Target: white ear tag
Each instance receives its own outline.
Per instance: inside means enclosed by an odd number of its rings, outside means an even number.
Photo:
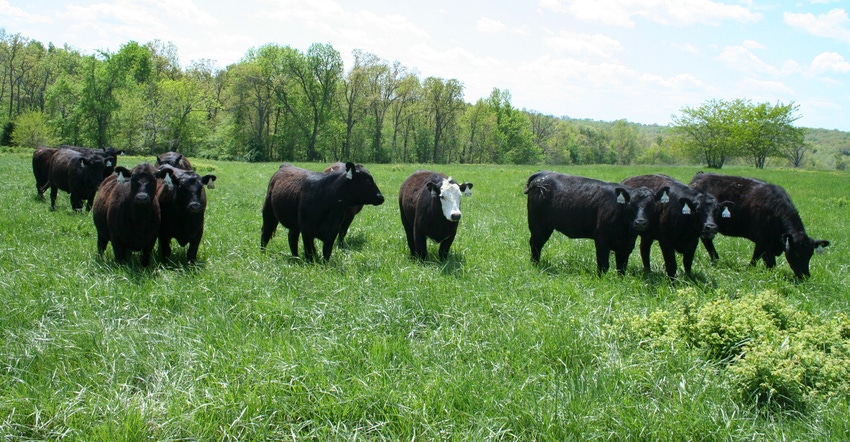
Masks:
[[[351,179],[353,178],[353,170],[348,170],[346,173],[346,178],[350,180]]]
[[[660,201],[662,203],[668,203],[669,201],[669,197],[666,191],[665,190],[662,194]]]
[[[471,188],[466,188],[468,189],[464,190],[464,196],[472,196],[472,193]]]
[[[617,202],[620,204],[625,204],[626,202],[625,198],[621,192],[619,195],[618,193]]]
[[[691,210],[689,206],[685,204],[682,209],[682,214],[687,215],[691,214]]]
[[[724,207],[724,209],[721,214],[722,218],[731,218],[731,212],[730,212],[728,207]]]
[[[170,190],[173,190],[174,187],[172,179],[170,174],[167,174],[164,180],[164,183],[166,187]]]
[[[785,245],[785,250],[788,251],[790,250],[790,238],[786,238]]]
[[[111,161],[112,160],[107,160],[106,165],[108,167],[112,167],[113,165]]]
[[[823,245],[818,245],[818,247],[816,249],[816,253],[819,254],[824,254],[825,251]]]
[[[117,183],[120,184],[124,184],[126,180],[122,172],[119,172],[118,174]]]
[[[209,180],[207,186],[209,189],[215,189],[214,180]]]

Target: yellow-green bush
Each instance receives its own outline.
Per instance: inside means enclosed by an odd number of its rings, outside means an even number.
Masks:
[[[775,293],[770,291],[717,300],[698,306],[689,290],[681,291],[683,302],[675,311],[659,310],[644,316],[634,316],[624,321],[623,332],[627,338],[637,340],[644,347],[649,346],[655,349],[678,345],[700,352],[708,359],[716,361],[727,369],[742,400],[788,409],[803,410],[813,401],[839,396],[846,398],[850,397],[850,320],[844,315],[827,320],[795,308]]]

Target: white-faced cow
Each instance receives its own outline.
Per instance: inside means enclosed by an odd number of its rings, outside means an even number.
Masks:
[[[712,239],[718,231],[717,219],[732,217],[734,205],[731,201],[718,202],[711,194],[700,192],[681,182],[665,175],[656,174],[631,177],[621,183],[633,187],[645,186],[654,191],[669,188],[668,196],[662,196],[663,205],[657,203],[653,222],[648,229],[640,233],[640,252],[645,271],[650,271],[650,253],[653,242],[658,241],[661,249],[667,275],[673,279],[677,271],[676,253],[682,253],[685,273],[690,276],[695,253],[700,238]]]
[[[180,246],[189,245],[186,256],[189,263],[195,262],[198,250],[204,229],[204,221],[207,202],[205,187],[213,189],[216,176],[211,174],[201,176],[191,170],[185,170],[166,165],[161,165],[159,170],[170,170],[172,186],[160,186],[156,197],[159,203],[161,214],[161,222],[158,236],[160,253],[163,260],[167,259],[171,254],[171,238],[175,239]]]
[[[361,204],[351,206],[350,210],[345,214],[342,220],[337,241],[338,246],[342,248],[346,245],[345,240],[348,230],[356,215],[362,210],[363,205]],[[323,173],[327,173],[344,171],[347,165],[343,162],[336,162],[324,169]]]
[[[104,180],[95,200],[92,211],[94,223],[97,231],[97,251],[101,256],[111,241],[116,261],[126,263],[129,251],[142,251],[141,264],[145,266],[149,265],[152,250],[158,237],[161,218],[160,208],[156,196],[159,185],[171,186],[171,170],[158,170],[148,163],[142,163],[130,170],[120,166],[116,168],[115,172]]]
[[[539,262],[542,248],[555,229],[571,238],[588,238],[594,240],[596,249],[597,272],[601,274],[609,269],[610,252],[614,252],[617,271],[624,274],[638,234],[645,231],[650,227],[656,205],[670,189],[664,188],[655,192],[645,187],[636,188],[589,178],[545,171],[540,171],[530,176],[523,192],[527,194],[528,226],[531,234],[530,243],[532,262]]]
[[[746,238],[754,242],[755,246],[750,264],[755,265],[759,259],[763,259],[766,267],[773,268],[776,264],[776,257],[784,253],[791,268],[797,278],[810,277],[809,265],[811,257],[816,250],[822,252],[824,247],[829,246],[829,241],[814,239],[807,235],[802,221],[788,193],[779,186],[762,181],[738,176],[731,176],[700,172],[695,175],[689,185],[700,191],[713,194],[718,200],[729,200],[735,204],[735,216],[729,219],[721,218],[718,223],[719,231],[723,235]],[[712,260],[716,261],[719,257],[711,239],[703,238],[702,241]]]
[[[412,256],[424,260],[427,255],[427,239],[429,238],[440,244],[439,249],[439,260],[445,260],[456,235],[461,216],[460,203],[461,195],[471,195],[472,183],[459,184],[450,177],[442,173],[430,171],[417,171],[407,178],[401,186],[399,196],[401,219],[406,234],[408,246]]]
[[[267,244],[274,234],[279,223],[289,230],[288,237],[290,249],[293,256],[298,256],[298,237],[302,235],[306,261],[311,261],[315,259],[316,252],[314,240],[319,238],[323,243],[323,259],[328,262],[343,220],[350,212],[352,206],[368,204],[379,205],[384,202],[384,198],[374,181],[372,175],[361,165],[348,162],[343,170],[326,173],[310,171],[287,164],[282,164],[270,180],[262,211],[263,221],[261,236],[261,249],[265,250]]]
[[[83,200],[86,200],[86,210],[91,210],[92,202],[99,187],[104,178],[104,172],[106,165],[102,156],[98,155],[90,155],[69,149],[58,149],[50,158],[49,163],[47,184],[43,189],[49,186],[51,190],[51,210],[55,210],[55,204],[59,189],[69,193],[73,210],[80,211],[83,207]]]

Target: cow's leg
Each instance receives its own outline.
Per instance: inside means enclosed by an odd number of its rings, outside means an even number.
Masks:
[[[439,252],[439,257],[441,261],[445,261],[448,257],[449,251],[452,244],[455,238],[455,235],[451,235],[440,243]]]
[[[764,261],[767,268],[774,268],[776,265],[776,256],[769,252],[765,252],[762,257]]]
[[[336,235],[335,235],[323,242],[322,250],[324,262],[329,262],[329,260],[333,250]]]
[[[654,241],[653,239],[641,236],[640,247],[640,253],[645,272],[650,272],[651,270],[650,260],[651,252],[651,248]]]
[[[315,258],[316,252],[315,245],[315,241],[313,236],[302,232],[301,236],[302,236],[303,245],[305,253],[305,260],[309,262],[313,262]],[[292,239],[292,230],[290,230],[290,242]]]
[[[596,253],[597,269],[597,273],[601,275],[602,274],[607,272],[610,266],[610,246],[607,241],[598,239],[596,239],[595,242]]]
[[[55,206],[56,200],[58,193],[58,187],[56,187],[51,185],[51,191],[50,195],[51,203],[51,210],[55,212]]]
[[[113,238],[112,242],[113,248],[113,252],[115,256],[115,260],[120,263],[126,263],[128,258],[128,250],[119,244]]]
[[[93,197],[86,200],[86,212],[90,212],[92,207],[93,201]]]
[[[109,240],[109,238],[98,235],[97,242],[98,255],[102,256],[108,244]]]
[[[675,247],[671,244],[666,244],[660,243],[663,258],[666,272],[669,278],[674,278],[677,271],[677,265]]]
[[[714,263],[720,258],[713,243],[713,239],[701,238],[701,241],[710,257],[712,263]]]
[[[159,237],[159,246],[161,258],[164,262],[168,258],[169,258],[172,252],[171,247],[171,238],[165,237]]]
[[[694,259],[696,249],[698,245],[698,241],[695,239],[687,243],[683,249],[683,266],[686,274],[691,276],[692,270],[692,266]]]
[[[539,262],[542,249],[551,236],[554,230],[553,228],[545,227],[541,227],[537,228],[531,229],[531,234],[529,242],[531,251],[531,259],[534,264]]]
[[[153,248],[153,244],[152,246],[146,247],[142,250],[141,259],[141,264],[143,267],[147,267],[149,265]]]
[[[294,229],[289,229],[288,236],[288,241],[290,248],[291,254],[296,257],[298,256],[298,243],[300,232],[297,228],[292,228]],[[306,237],[304,240],[306,244],[306,239]],[[305,244],[305,251],[307,246]]]
[[[339,231],[337,242],[337,244],[341,249],[346,247],[345,239],[348,230],[355,216],[353,210],[347,211],[343,217]]]
[[[413,256],[419,259],[424,260],[427,256],[427,237],[423,234],[414,230],[413,238],[414,242]]]
[[[267,204],[263,209],[262,214],[263,218],[263,222],[261,234],[261,250],[264,251],[268,243],[275,233],[278,223],[278,221],[270,207]],[[297,251],[297,244],[296,246],[296,253]]]
[[[761,246],[757,241],[756,243],[750,264],[751,266],[755,266],[757,264],[758,260],[764,258],[765,263],[768,268],[775,266],[775,259],[776,258],[772,259],[773,263],[772,266],[768,261],[768,257],[770,254],[766,252],[765,248]]]
[[[71,203],[73,211],[82,211],[83,207],[83,203],[82,199],[79,194],[73,193],[71,193],[70,198]]]
[[[196,259],[199,246],[200,242],[200,238],[190,241],[188,250],[187,251],[187,261],[190,263],[194,263]]]

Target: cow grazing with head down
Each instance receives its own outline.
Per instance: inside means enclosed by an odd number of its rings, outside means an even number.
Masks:
[[[177,152],[171,151],[158,155],[155,163],[155,167],[159,168],[164,165],[168,165],[178,169],[187,170],[194,170],[189,160],[184,155]]]
[[[661,249],[667,275],[673,279],[677,271],[676,252],[683,254],[683,265],[686,274],[691,274],[695,251],[699,243],[699,238],[713,239],[718,230],[717,220],[731,217],[734,204],[729,201],[719,202],[710,194],[700,192],[677,180],[665,175],[656,174],[631,177],[622,181],[623,184],[633,187],[645,186],[654,191],[665,188],[669,189],[668,195],[662,197],[663,204],[657,204],[655,210],[655,220],[648,229],[640,233],[640,251],[645,271],[650,271],[650,253],[653,242],[658,241]]]
[[[123,151],[119,151],[113,148],[95,149],[64,145],[59,148],[54,148],[42,146],[36,149],[33,153],[33,158],[32,162],[38,196],[43,198],[43,194],[49,186],[49,176],[50,162],[53,155],[61,149],[69,149],[75,151],[88,157],[93,156],[98,156],[102,158],[105,166],[103,170],[104,178],[108,176],[112,173],[117,162],[117,155],[123,154]]]
[[[791,268],[797,278],[810,277],[809,264],[814,251],[822,252],[824,247],[829,246],[829,241],[814,239],[807,235],[802,221],[788,193],[779,186],[762,181],[738,176],[730,176],[698,172],[689,184],[700,191],[713,194],[718,200],[729,200],[735,204],[735,214],[733,218],[722,218],[718,224],[720,233],[729,236],[746,238],[754,242],[755,246],[750,264],[754,265],[762,258],[767,268],[775,267],[776,257],[784,253]],[[703,238],[702,241],[712,260],[716,261],[719,257],[711,239]]]
[[[399,204],[402,224],[405,230],[409,249],[412,256],[423,260],[427,255],[427,239],[429,238],[440,244],[439,251],[439,260],[445,260],[456,235],[461,216],[460,203],[461,195],[470,195],[473,184],[468,182],[460,184],[443,173],[428,171],[417,171],[407,178],[400,187]]]
[[[131,170],[118,166],[114,173],[105,179],[96,197],[92,211],[94,223],[97,231],[97,244],[98,252],[101,256],[111,241],[115,258],[119,262],[126,262],[130,251],[142,251],[141,264],[145,266],[149,265],[152,250],[158,237],[161,220],[161,214],[157,196],[158,186],[172,186],[171,170],[158,170],[148,163],[141,163]]]
[[[44,191],[49,186],[51,190],[51,210],[55,210],[55,204],[59,189],[69,193],[73,210],[82,210],[84,199],[86,203],[86,210],[90,210],[97,190],[104,178],[104,172],[106,165],[103,158],[98,155],[89,155],[69,149],[59,149],[50,157],[49,164],[47,185],[43,187]]]
[[[531,233],[530,242],[532,262],[539,262],[542,248],[555,229],[571,238],[588,238],[594,240],[596,249],[597,272],[601,274],[608,271],[611,250],[615,255],[616,268],[620,274],[624,274],[638,234],[650,228],[656,203],[660,202],[669,188],[663,188],[655,192],[645,187],[636,188],[589,178],[545,171],[541,171],[530,176],[523,192],[527,194],[528,224]]]
[[[337,240],[337,244],[341,247],[345,247],[345,238],[349,228],[355,216],[362,210],[363,206],[361,203],[357,205],[353,205],[343,218]],[[344,171],[346,166],[345,162],[336,162],[324,169],[323,173],[328,173]]]
[[[187,260],[191,263],[195,262],[200,242],[203,234],[205,213],[207,202],[205,187],[213,189],[216,176],[211,174],[201,176],[190,170],[184,170],[167,165],[162,165],[158,169],[170,171],[172,186],[160,186],[156,197],[160,206],[161,220],[158,238],[161,256],[164,261],[171,255],[171,238],[175,239],[180,246],[190,245],[187,251]]]
[[[282,164],[270,180],[262,211],[263,221],[261,236],[261,249],[265,250],[267,244],[274,234],[279,223],[289,230],[288,237],[290,249],[294,257],[298,255],[298,237],[302,235],[306,261],[313,261],[316,253],[314,240],[318,238],[323,242],[322,254],[325,261],[329,261],[335,240],[339,234],[342,222],[351,211],[352,206],[368,204],[379,205],[384,202],[384,198],[374,181],[372,175],[361,165],[348,162],[343,170],[326,173],[310,171],[287,164]]]

